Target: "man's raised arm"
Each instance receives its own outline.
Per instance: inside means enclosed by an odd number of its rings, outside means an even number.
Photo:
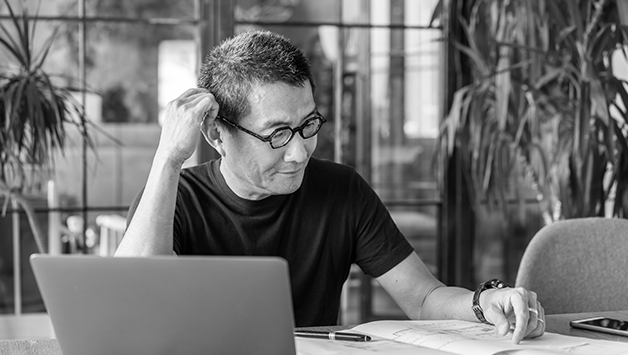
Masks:
[[[173,255],[173,223],[177,190],[181,168],[184,161],[190,157],[196,148],[201,131],[200,126],[206,113],[212,118],[216,116],[218,111],[218,105],[213,96],[206,89],[197,88],[188,90],[176,99],[168,104],[158,146],[141,199],[126,231],[123,239],[116,251],[115,256]]]

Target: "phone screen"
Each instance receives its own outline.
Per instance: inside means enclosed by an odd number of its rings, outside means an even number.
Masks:
[[[603,318],[599,318],[601,319],[596,319],[590,320],[586,322],[585,323],[606,328],[621,330],[628,331],[628,322],[615,319]]]
[[[613,334],[624,335],[628,336],[628,321],[621,320],[608,318],[604,317],[597,317],[593,318],[571,321],[570,324],[573,327],[599,331]]]

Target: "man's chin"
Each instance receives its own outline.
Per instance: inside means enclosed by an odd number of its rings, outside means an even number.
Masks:
[[[300,187],[303,181],[303,173],[299,172],[298,174],[287,174],[287,176],[282,176],[281,180],[277,184],[275,189],[273,189],[275,194],[282,195],[290,194],[296,192]]]

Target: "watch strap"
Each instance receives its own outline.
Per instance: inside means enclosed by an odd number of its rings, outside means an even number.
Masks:
[[[485,324],[492,325],[492,323],[488,322],[480,305],[479,300],[480,294],[484,291],[488,289],[500,289],[510,287],[508,284],[498,279],[491,279],[491,280],[481,283],[475,291],[473,295],[473,300],[472,309],[476,316],[479,321]]]

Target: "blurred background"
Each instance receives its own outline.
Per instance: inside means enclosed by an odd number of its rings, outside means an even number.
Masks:
[[[41,68],[84,109],[67,128],[64,149],[53,150],[53,163],[15,190],[31,205],[44,235],[46,252],[111,255],[124,232],[128,207],[145,182],[159,138],[161,118],[166,105],[189,87],[195,87],[199,65],[210,48],[229,36],[252,29],[267,29],[287,36],[310,58],[317,87],[314,100],[328,121],[320,133],[316,156],[354,166],[379,194],[397,224],[433,273],[446,284],[475,288],[478,283],[495,276],[514,284],[518,263],[528,241],[538,229],[554,220],[588,215],[623,216],[623,209],[614,204],[618,186],[622,194],[624,105],[614,100],[624,94],[622,73],[626,59],[612,54],[623,45],[623,28],[604,25],[618,22],[619,1],[574,1],[578,14],[565,1],[547,5],[544,1],[382,0],[133,0],[11,0],[0,3],[0,22],[9,34],[16,33],[14,18],[27,9],[31,26],[37,24],[28,47],[35,53],[47,49]],[[28,262],[29,255],[40,250],[23,206],[10,201],[6,192],[0,196],[4,210],[0,222],[0,313],[18,314],[45,311]],[[405,318],[401,312],[375,282],[355,268],[345,286],[341,323],[352,324],[380,318]],[[590,209],[569,209],[575,202],[573,188],[561,196],[561,171],[590,171],[580,189],[598,191],[601,199],[583,202]],[[608,155],[582,155],[599,164],[586,170],[588,160],[571,157],[572,165],[560,163],[556,146],[569,150],[589,146],[609,129],[619,133],[598,139]],[[218,156],[203,140],[186,165],[193,165]],[[0,74],[15,71],[19,64],[7,48],[0,48]],[[579,131],[583,143],[574,148],[574,135],[560,133],[578,125],[576,120],[595,121],[598,117],[605,126],[587,125]],[[585,40],[591,66],[583,69],[574,43]],[[613,84],[594,85],[602,75],[587,76],[591,70],[606,73],[613,67]],[[600,98],[619,118],[613,122],[608,109],[598,115]],[[567,87],[575,83],[593,83],[580,90]],[[560,25],[583,31],[561,32]],[[564,43],[572,35],[572,49]],[[540,150],[549,141],[554,148]]]

